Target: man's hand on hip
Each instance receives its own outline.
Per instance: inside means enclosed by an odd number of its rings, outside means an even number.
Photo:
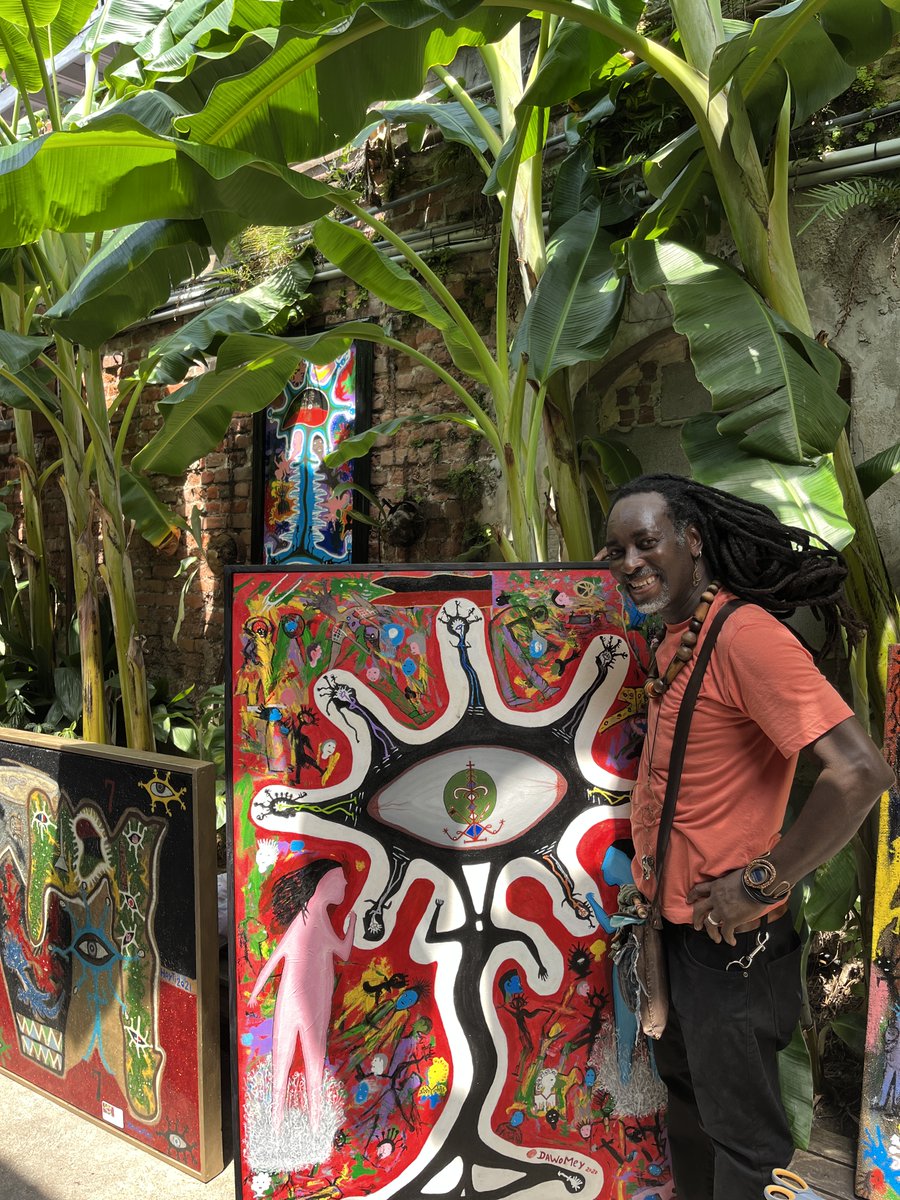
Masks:
[[[742,885],[742,870],[738,869],[716,880],[705,881],[694,886],[687,895],[687,902],[693,905],[693,927],[697,930],[704,930],[716,944],[724,940],[733,947],[736,943],[736,931],[751,925],[761,917],[763,912],[762,906],[748,896]]]

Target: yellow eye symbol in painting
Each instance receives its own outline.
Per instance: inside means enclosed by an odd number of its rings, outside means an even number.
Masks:
[[[153,777],[147,782],[142,781],[138,784],[147,792],[151,799],[151,815],[155,810],[158,803],[163,807],[167,816],[170,814],[170,805],[177,802],[182,810],[186,810],[186,805],[183,799],[187,787],[176,790],[171,784],[171,772],[167,771],[164,778],[159,771],[155,771]]]

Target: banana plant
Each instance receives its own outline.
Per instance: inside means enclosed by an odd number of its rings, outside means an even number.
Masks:
[[[210,246],[219,247],[249,223],[286,223],[320,215],[331,207],[328,187],[250,154],[193,145],[156,131],[171,126],[171,109],[163,98],[147,95],[135,101],[147,125],[120,110],[107,123],[108,91],[98,99],[95,76],[89,75],[85,98],[66,114],[60,106],[53,57],[81,29],[93,6],[62,0],[11,0],[0,15],[0,63],[19,93],[12,123],[0,121],[0,184],[4,254],[0,287],[4,331],[0,340],[0,377],[4,401],[14,408],[24,520],[31,641],[39,673],[49,692],[53,676],[54,612],[43,540],[42,497],[50,483],[59,484],[65,503],[81,651],[82,735],[100,743],[109,739],[100,630],[100,597],[105,590],[110,603],[127,742],[132,748],[153,749],[154,737],[128,540],[130,519],[155,543],[184,527],[183,518],[165,511],[125,459],[127,432],[146,379],[129,379],[108,403],[100,351],[104,341],[166,300],[173,286],[208,267]],[[221,319],[228,328],[260,328],[279,320],[301,297],[312,270],[307,259],[267,289],[221,311]],[[35,459],[32,414],[43,416],[58,442],[59,458],[41,473]],[[134,6],[121,5],[104,13],[105,36],[127,41]],[[207,314],[207,336],[196,338],[192,351],[199,356],[215,342],[215,314]],[[105,43],[101,30],[92,31],[92,45],[96,55]],[[48,108],[43,116],[33,99],[39,92]]]
[[[160,229],[161,245],[140,259],[141,274],[175,257],[177,246],[204,245],[199,220],[214,246],[249,221],[279,223],[317,218],[336,202],[419,273],[402,279],[381,249],[322,218],[316,226],[317,241],[352,274],[378,281],[386,299],[434,321],[464,382],[456,388],[464,419],[474,422],[497,451],[510,497],[509,555],[536,554],[548,546],[541,472],[534,474],[542,435],[567,551],[582,557],[592,550],[566,366],[568,329],[553,319],[580,311],[561,264],[580,263],[576,286],[618,311],[622,286],[600,218],[594,227],[587,188],[572,189],[572,172],[551,205],[551,241],[545,246],[536,196],[548,108],[574,91],[621,74],[623,53],[668,84],[696,125],[660,201],[634,232],[643,241],[665,236],[697,197],[698,180],[712,179],[737,245],[745,275],[775,312],[808,337],[809,324],[786,229],[786,146],[790,120],[847,81],[844,57],[859,61],[879,50],[894,18],[880,0],[863,0],[867,21],[853,21],[848,0],[801,0],[748,29],[723,22],[716,0],[684,0],[675,7],[679,38],[668,44],[636,31],[638,0],[544,1],[537,55],[526,79],[517,61],[521,0],[500,0],[489,7],[453,0],[377,0],[369,4],[251,3],[153,5],[154,20],[139,20],[126,0],[114,0],[88,47],[95,58],[112,33],[123,49],[100,87],[46,132],[26,118],[25,155],[17,126],[0,152],[0,205],[15,245],[58,230],[65,238],[128,224],[182,222],[181,230]],[[487,190],[501,202],[500,289],[494,354],[424,260],[348,198],[286,167],[341,146],[366,120],[368,103],[415,95],[431,66],[478,132]],[[92,256],[103,248],[96,235],[88,248],[65,258],[69,268],[47,322],[78,322],[81,299],[103,312],[103,294],[118,295],[107,282],[91,284]],[[168,403],[218,415],[240,409],[240,361],[226,358],[209,388],[191,382]],[[496,125],[445,69],[461,45],[479,46],[498,92]],[[511,243],[533,311],[515,344],[510,336],[506,294]],[[862,497],[848,483],[845,441],[833,450],[847,516],[857,531],[850,553],[870,535]],[[603,350],[605,315],[583,338],[586,359]],[[138,459],[145,470],[166,457],[152,443]],[[891,632],[890,598],[880,597],[882,630]],[[477,401],[489,390],[495,410],[489,419]],[[118,399],[128,415],[140,384]],[[662,155],[658,176],[672,168],[675,153]],[[363,82],[351,90],[341,83],[350,77]],[[260,357],[241,342],[249,363]],[[153,289],[140,289],[144,308]]]
[[[486,173],[486,191],[499,197],[503,214],[499,243],[495,373],[462,314],[419,267],[422,260],[351,204],[343,207],[417,271],[442,314],[417,295],[409,309],[442,327],[453,361],[479,389],[490,389],[511,511],[509,553],[546,547],[546,530],[533,504],[545,485],[533,482],[526,496],[529,443],[542,434],[567,550],[581,556],[591,547],[568,385],[563,367],[550,379],[530,378],[521,400],[517,399],[523,338],[511,347],[506,299],[510,245],[514,248],[527,299],[548,263],[535,200],[548,107],[604,77],[615,82],[627,65],[622,50],[667,83],[695,124],[692,130],[648,169],[648,184],[661,189],[659,201],[635,229],[636,240],[664,237],[698,198],[698,184],[710,180],[726,213],[747,277],[767,303],[807,336],[810,329],[786,225],[786,147],[790,121],[800,121],[854,79],[853,65],[880,53],[889,42],[895,17],[880,0],[862,0],[865,20],[847,0],[806,0],[786,6],[752,26],[722,20],[716,0],[685,0],[674,9],[680,38],[671,47],[635,30],[643,7],[632,0],[601,0],[589,6],[546,0],[533,68],[523,80],[516,29],[494,18],[514,8],[511,0],[486,10],[470,7],[453,32],[454,43],[477,45],[495,85],[496,119],[485,113],[441,64],[432,27],[434,8],[409,2],[342,8],[344,24],[323,42],[327,11],[315,22],[300,20],[298,6],[278,10],[294,22],[295,37],[285,27],[251,30],[236,17],[227,31],[194,39],[197,66],[165,84],[169,97],[186,111],[174,121],[179,131],[238,151],[261,147],[272,154],[276,127],[280,155],[301,158],[326,150],[363,120],[359,91],[348,97],[334,87],[335,71],[376,58],[365,77],[381,95],[391,95],[429,59],[455,108],[439,116],[440,105],[406,111],[415,121],[430,119],[471,148]],[[319,248],[361,283],[398,308],[406,305],[396,277],[371,253],[322,222],[315,228]],[[867,517],[854,508],[854,481],[846,479],[844,441],[839,437],[824,472],[836,471],[856,533],[855,545],[870,549]],[[375,48],[398,44],[404,35],[411,54],[388,86]],[[309,112],[312,119],[278,128],[277,111],[291,102]],[[799,455],[797,480],[822,476],[822,466]],[[872,623],[890,637],[894,619],[886,601]],[[235,38],[234,59],[221,54],[229,38]],[[392,120],[390,104],[380,106],[376,115]],[[799,520],[816,509],[806,497]],[[728,461],[733,446],[722,438],[722,456]],[[234,69],[244,61],[251,65],[244,75]]]

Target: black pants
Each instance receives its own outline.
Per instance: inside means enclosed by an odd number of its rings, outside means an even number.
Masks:
[[[664,929],[671,997],[669,1019],[663,1036],[654,1046],[657,1068],[668,1089],[668,1130],[678,1200],[760,1200],[773,1168],[788,1166],[794,1149],[780,1096],[776,1053],[789,1042],[801,1010],[800,943],[788,914],[759,931],[770,933],[765,950],[754,958],[750,967],[725,969],[728,963],[751,952],[757,944],[756,931],[737,935],[737,947],[714,943],[705,932],[666,922]]]

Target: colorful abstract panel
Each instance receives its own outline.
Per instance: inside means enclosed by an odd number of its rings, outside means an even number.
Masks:
[[[0,744],[0,1070],[203,1180],[222,1170],[215,888],[214,766],[206,764],[3,729]]]
[[[900,1200],[900,790],[896,782],[881,805],[875,888],[875,909],[871,968],[856,1193],[871,1200]],[[886,760],[897,774],[900,769],[900,644],[889,649],[884,749]]]
[[[618,885],[629,876],[627,803],[643,736],[642,692],[648,648],[640,627],[626,620],[610,576],[595,565],[554,567],[434,567],[233,571],[230,576],[230,766],[233,878],[237,1184],[240,1200],[285,1200],[289,1197],[562,1197],[575,1194],[608,1200],[668,1200],[673,1195],[656,1074],[610,976],[609,938]]]
[[[358,545],[354,555],[352,521],[353,495],[349,487],[360,467],[351,462],[332,470],[323,461],[346,437],[368,426],[368,399],[371,383],[371,345],[361,342],[327,365],[316,365],[303,360],[277,401],[259,415],[256,440],[257,490],[255,501],[254,558],[273,564],[301,563],[346,564],[365,557]]]

